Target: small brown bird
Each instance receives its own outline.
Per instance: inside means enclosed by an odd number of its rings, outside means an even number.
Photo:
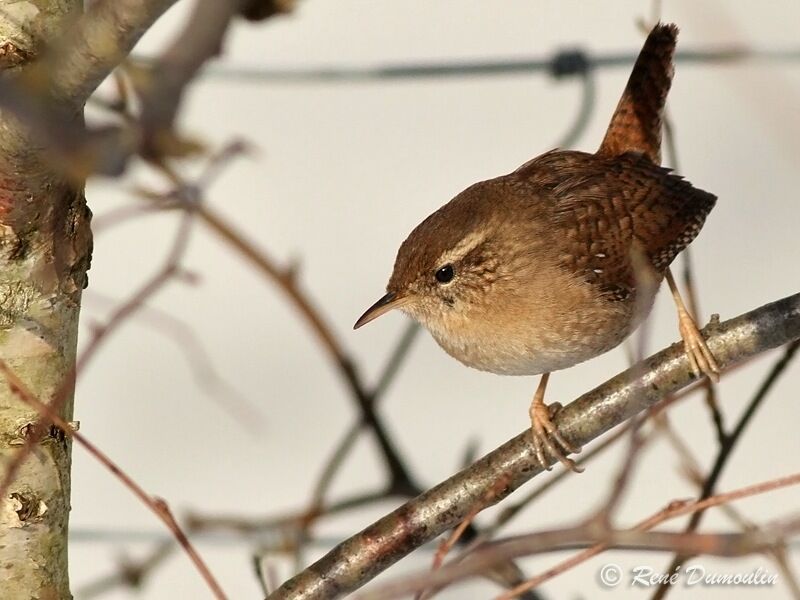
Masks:
[[[537,458],[545,466],[545,450],[570,468],[577,469],[562,451],[575,452],[550,421],[554,413],[543,402],[549,372],[569,367],[610,350],[622,342],[649,313],[660,282],[666,277],[678,309],[679,328],[693,371],[717,379],[720,370],[684,304],[668,268],[676,256],[697,236],[717,198],[659,166],[663,109],[672,78],[677,26],[658,24],[649,34],[597,153],[552,150],[528,162],[511,173],[470,186],[418,225],[401,245],[385,295],[368,309],[355,324],[355,329],[397,307],[424,324],[445,351],[468,366],[502,375],[542,375],[529,412]]]

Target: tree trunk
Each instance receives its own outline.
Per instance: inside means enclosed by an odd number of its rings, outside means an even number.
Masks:
[[[72,391],[81,290],[85,287],[91,249],[90,214],[85,202],[82,182],[67,181],[47,160],[47,151],[7,110],[0,113],[0,355],[39,399],[48,402],[60,396],[60,413],[67,422],[73,417]],[[71,446],[58,429],[49,428],[35,440],[35,450],[17,472],[4,497],[0,499],[0,563],[3,599],[51,599],[70,598],[67,562],[67,536],[70,495]],[[25,81],[27,86],[36,86],[36,79],[30,76],[46,43],[52,43],[82,8],[81,0],[32,0],[16,2],[0,1],[0,68],[4,80]],[[3,473],[34,430],[39,416],[2,381],[0,392],[0,469]],[[82,107],[61,107],[76,124],[82,119]],[[39,94],[46,104],[49,92],[44,85]]]

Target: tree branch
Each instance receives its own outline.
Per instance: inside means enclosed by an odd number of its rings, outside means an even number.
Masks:
[[[526,430],[466,469],[404,505],[339,545],[310,567],[287,582],[269,596],[269,600],[289,599],[300,600],[336,598],[358,588],[407,554],[460,522],[485,498],[501,473],[508,478],[508,486],[492,500],[496,503],[543,470],[536,460],[529,434]],[[694,380],[682,344],[674,344],[577,399],[559,412],[556,423],[563,436],[573,445],[582,446]],[[796,294],[752,311],[722,324],[713,324],[703,330],[709,346],[721,366],[728,367],[752,356],[800,338],[800,294]]]
[[[788,535],[795,535],[800,527],[800,520],[774,521],[761,528],[738,533],[714,532],[701,534],[664,531],[641,531],[637,529],[627,529],[619,530],[593,527],[585,524],[565,529],[550,530],[497,542],[469,560],[450,566],[414,581],[408,581],[384,585],[378,590],[360,595],[356,600],[387,600],[415,590],[422,585],[429,586],[442,586],[450,582],[484,571],[497,561],[563,550],[590,548],[601,543],[609,548],[655,552],[682,552],[732,558],[773,551],[782,545]]]
[[[730,508],[727,503],[800,483],[800,472],[795,474],[752,485],[730,492],[720,494],[696,501],[674,500],[661,510],[636,524],[632,529],[639,531],[646,531],[668,520],[687,514],[693,515],[712,507],[721,506]],[[498,598],[495,600],[509,600],[516,597],[520,592],[537,587],[543,583],[604,551],[608,548],[605,544],[600,543],[581,552],[567,559]]]
[[[415,495],[421,488],[415,481],[388,433],[376,413],[373,401],[375,396],[368,391],[358,374],[355,364],[342,345],[327,322],[299,287],[291,269],[281,268],[264,252],[248,240],[223,217],[206,206],[201,206],[196,209],[197,214],[209,228],[237,251],[270,280],[278,285],[309,325],[346,382],[361,412],[362,421],[373,431],[390,475],[390,493],[400,495]]]
[[[771,389],[791,362],[800,345],[800,340],[796,340],[788,345],[782,358],[777,361],[746,408],[732,432],[728,433],[722,430],[721,444],[711,470],[703,482],[700,494],[700,500],[710,497],[714,492],[724,469],[733,453],[734,448]],[[696,531],[705,512],[701,510],[692,514],[684,532],[689,533]],[[669,593],[671,586],[662,583],[652,596],[652,600],[661,600]],[[692,558],[686,555],[676,554],[671,563],[668,572],[672,572],[680,565]]]
[[[220,53],[223,41],[232,19],[246,4],[245,0],[198,0],[194,10],[187,21],[182,32],[156,62],[149,77],[144,80],[146,84],[142,92],[142,109],[141,120],[145,135],[153,144],[165,141],[155,139],[171,130],[186,87],[206,62]]]
[[[42,419],[46,419],[59,428],[63,435],[79,442],[86,450],[91,455],[114,475],[144,504],[165,524],[194,564],[217,600],[226,600],[226,596],[211,572],[175,519],[167,504],[163,499],[147,494],[144,490],[131,476],[84,436],[78,432],[74,425],[65,421],[47,404],[35,397],[4,360],[0,357],[0,371],[3,375],[9,388],[25,402],[34,408],[41,415]]]
[[[177,0],[96,0],[69,31],[68,41],[52,57],[46,66],[52,82],[51,92],[55,98],[68,101],[71,105],[81,107],[96,88],[128,54],[144,33]]]

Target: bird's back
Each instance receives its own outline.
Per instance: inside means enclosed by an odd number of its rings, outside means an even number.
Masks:
[[[586,281],[595,285],[612,300],[626,300],[635,290],[642,273],[636,270],[646,266],[660,278],[677,255],[697,236],[716,200],[714,195],[694,187],[686,180],[637,153],[608,156],[569,151],[551,151],[526,164],[511,175],[535,202],[546,205],[553,233],[567,242],[560,258],[564,267],[578,274]]]

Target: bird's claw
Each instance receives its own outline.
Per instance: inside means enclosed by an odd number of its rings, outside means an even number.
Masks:
[[[690,363],[691,368],[696,377],[700,377],[704,374],[710,378],[713,382],[718,382],[721,371],[713,355],[709,349],[705,340],[699,330],[694,320],[688,312],[680,311],[678,316],[679,322],[679,329],[684,345],[685,352]]]
[[[553,403],[548,406],[542,402],[533,402],[530,412],[531,422],[531,430],[535,453],[538,461],[547,471],[552,469],[545,455],[545,451],[552,457],[557,459],[567,468],[575,472],[583,471],[574,461],[566,457],[564,450],[568,453],[579,453],[581,448],[576,448],[564,439],[552,421],[555,416],[562,408],[559,403]]]

